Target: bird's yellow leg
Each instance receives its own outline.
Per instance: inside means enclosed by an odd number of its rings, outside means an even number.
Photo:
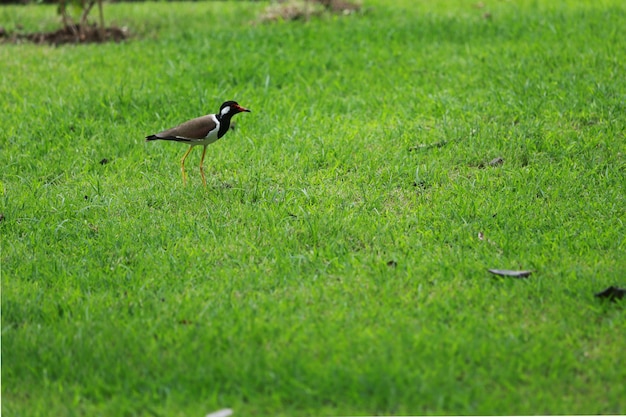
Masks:
[[[200,164],[200,170],[204,187],[206,187],[207,186],[204,172],[203,163],[204,160],[207,147],[207,145],[205,145],[203,149],[203,151]]]
[[[190,147],[181,160],[181,169],[183,178],[183,182],[185,186],[186,184],[186,177],[185,166],[184,166],[186,158],[187,158],[193,147],[194,146],[190,146]]]

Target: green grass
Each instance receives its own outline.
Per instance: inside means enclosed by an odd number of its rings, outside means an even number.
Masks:
[[[481,10],[464,1],[368,0],[364,15],[271,25],[251,24],[267,4],[244,2],[106,4],[107,21],[131,28],[136,38],[124,44],[51,47],[0,44],[0,223],[2,302],[2,412],[8,416],[129,415],[200,416],[218,408],[232,407],[238,416],[301,416],[383,414],[626,414],[624,351],[626,327],[625,303],[603,303],[592,295],[609,285],[626,285],[626,7],[621,0],[487,2]],[[183,187],[178,162],[187,147],[173,143],[145,143],[143,137],[192,117],[215,111],[229,98],[254,111],[236,116],[237,129],[209,148],[205,164],[209,186],[203,189],[197,166],[201,152],[197,148],[186,162],[190,183]],[[28,31],[56,26],[53,6],[3,7],[0,18],[10,30],[19,23]],[[529,280],[494,280],[486,268],[532,269]],[[496,156],[505,159],[501,167],[487,165]]]

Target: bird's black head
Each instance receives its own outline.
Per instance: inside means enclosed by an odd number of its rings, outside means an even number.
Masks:
[[[237,102],[233,101],[226,101],[221,105],[219,113],[219,117],[231,117],[236,114],[242,112],[250,112],[250,110],[240,106]]]

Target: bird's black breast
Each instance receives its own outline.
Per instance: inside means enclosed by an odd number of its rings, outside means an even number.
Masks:
[[[220,123],[220,124],[217,135],[218,139],[225,135],[228,131],[230,127],[230,118],[217,116],[217,118]]]

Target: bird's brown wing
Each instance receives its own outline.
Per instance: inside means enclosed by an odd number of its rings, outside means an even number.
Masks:
[[[173,128],[165,130],[155,135],[158,139],[173,139],[177,138],[196,139],[200,140],[206,138],[211,131],[217,128],[217,124],[213,115],[206,115],[201,117],[195,118],[185,122]]]

